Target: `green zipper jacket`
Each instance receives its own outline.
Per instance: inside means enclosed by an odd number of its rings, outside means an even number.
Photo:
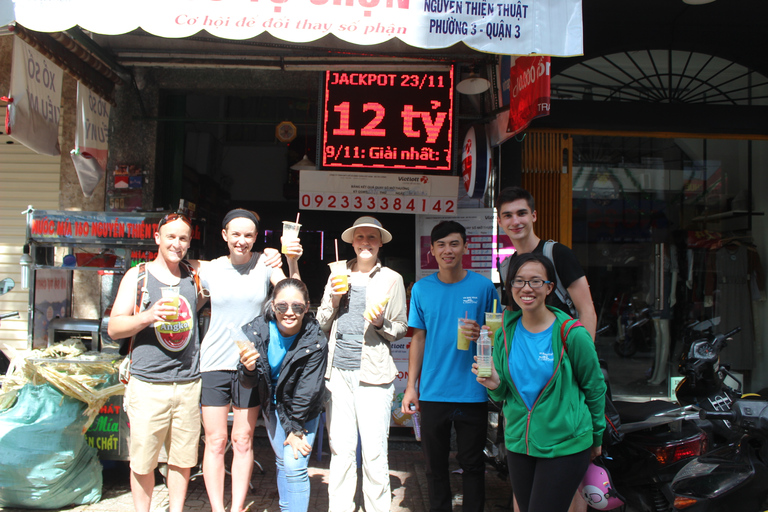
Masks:
[[[574,327],[567,336],[567,353],[561,340],[561,325],[572,318],[558,309],[548,307],[557,317],[554,324],[552,343],[555,365],[553,375],[529,410],[520,396],[509,373],[508,359],[515,328],[522,312],[504,311],[504,320],[502,330],[498,331],[494,347],[494,363],[501,382],[498,388],[488,392],[493,401],[503,402],[503,410],[506,422],[505,441],[508,451],[544,458],[553,458],[577,453],[601,445],[605,423],[604,408],[606,387],[592,339],[584,327]]]

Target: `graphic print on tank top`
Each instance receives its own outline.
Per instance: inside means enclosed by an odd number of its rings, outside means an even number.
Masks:
[[[154,328],[157,340],[162,347],[171,352],[180,352],[186,348],[191,338],[193,331],[193,318],[192,309],[186,298],[182,294],[179,297],[179,310],[177,319],[158,322],[154,323]]]

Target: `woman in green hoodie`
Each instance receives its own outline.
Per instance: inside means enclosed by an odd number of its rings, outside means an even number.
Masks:
[[[506,422],[505,441],[508,452],[508,464],[515,496],[522,512],[566,512],[590,461],[601,452],[602,433],[605,428],[604,407],[605,384],[592,339],[586,329],[562,311],[545,304],[555,287],[556,273],[550,260],[538,252],[519,255],[508,274],[507,291],[520,308],[520,312],[505,311],[503,326],[496,334],[492,377],[476,379],[487,388],[492,399],[504,403],[503,409]],[[476,374],[478,366],[474,363],[472,371]]]

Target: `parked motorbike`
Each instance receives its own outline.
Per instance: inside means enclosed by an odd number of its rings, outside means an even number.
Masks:
[[[711,330],[718,322],[709,320],[689,327],[678,372],[686,377],[678,384],[675,392],[679,403],[686,405],[694,405],[704,410],[714,412],[725,412],[730,410],[732,403],[742,395],[742,385],[738,378],[730,372],[728,364],[720,364],[719,354],[742,328],[738,327],[724,334],[714,335]],[[711,445],[716,446],[735,440],[738,435],[727,421],[721,420],[701,421],[700,425],[709,435]],[[735,388],[725,383],[728,376],[735,384]]]
[[[730,411],[701,411],[701,418],[709,420],[727,421],[731,428],[742,435],[740,440],[688,462],[675,477],[671,484],[675,509],[693,512],[710,512],[723,511],[756,512],[768,509],[768,400],[738,399]]]
[[[668,485],[677,473],[691,458],[702,454],[706,451],[707,439],[705,432],[700,429],[693,420],[699,417],[694,406],[681,407],[671,402],[656,400],[641,403],[614,401],[621,419],[620,431],[624,434],[623,440],[615,445],[604,447],[602,464],[611,475],[613,485],[628,506],[638,512],[664,512],[672,510],[673,497]]]
[[[685,377],[676,388],[676,396],[679,406],[670,402],[656,401],[642,403],[614,402],[619,412],[622,423],[621,430],[625,435],[625,441],[607,449],[604,463],[613,480],[613,485],[630,507],[637,510],[658,512],[672,510],[674,499],[670,486],[674,477],[692,458],[704,454],[710,447],[722,445],[733,439],[734,435],[728,423],[721,420],[700,420],[698,414],[699,409],[711,411],[729,411],[732,403],[741,393],[741,384],[728,370],[727,365],[719,364],[719,354],[740,328],[734,329],[726,334],[714,335],[712,329],[718,323],[716,319],[689,325],[684,335],[684,349],[678,370]],[[728,375],[735,380],[736,388],[729,387],[724,381]]]
[[[615,352],[621,357],[627,358],[634,356],[639,350],[644,352],[653,350],[655,333],[652,318],[652,310],[646,307],[638,310],[634,307],[634,303],[630,303],[626,309],[622,312],[619,330],[614,347]]]

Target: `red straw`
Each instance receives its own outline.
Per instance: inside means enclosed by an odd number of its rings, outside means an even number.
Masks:
[[[297,215],[295,223],[297,224],[299,223],[299,219],[300,213],[301,212],[297,213]]]
[[[339,261],[338,250],[338,239],[334,239],[335,249],[336,257],[336,261]]]

